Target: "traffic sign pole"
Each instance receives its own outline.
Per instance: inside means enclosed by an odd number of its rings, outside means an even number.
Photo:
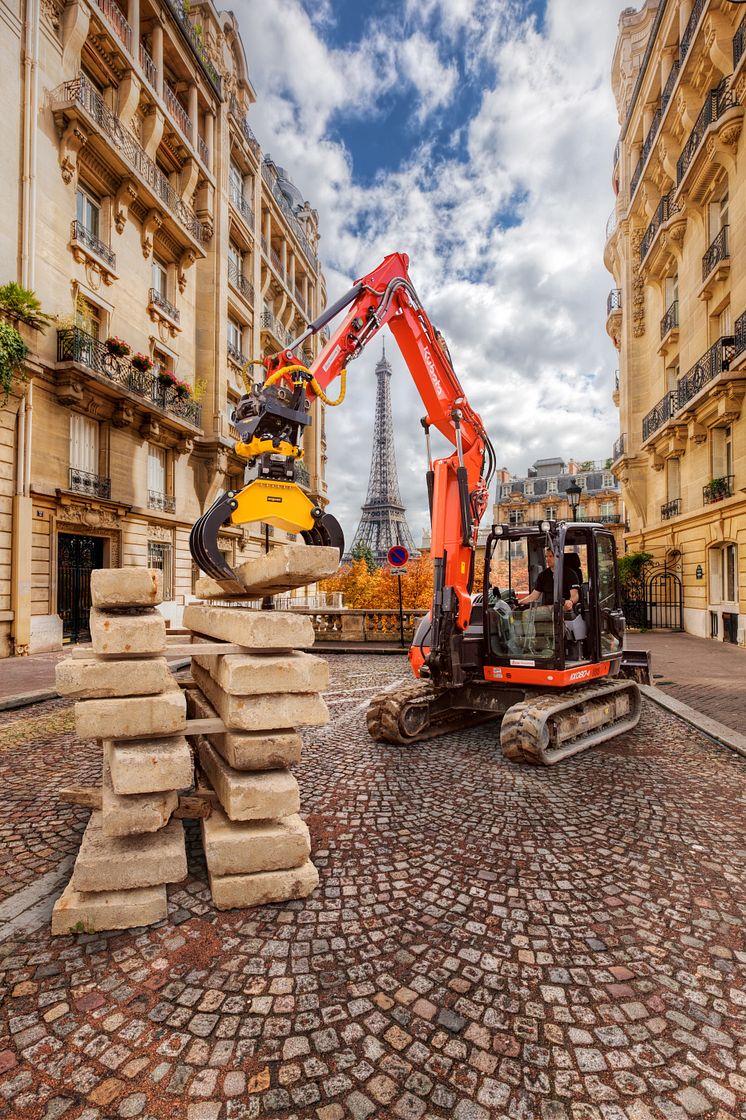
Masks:
[[[398,579],[399,616],[400,626],[400,642],[403,648],[405,644],[404,639],[404,626],[402,592],[402,582],[401,577],[404,573],[403,569],[409,558],[408,550],[403,545],[395,545],[388,550],[387,559]]]
[[[402,578],[403,572],[400,570],[396,572],[398,578],[399,615],[400,627],[400,641],[402,648],[405,645],[404,636],[403,601],[402,600]]]

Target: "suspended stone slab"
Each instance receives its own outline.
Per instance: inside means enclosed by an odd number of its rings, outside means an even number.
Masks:
[[[206,636],[240,645],[248,650],[304,649],[313,646],[314,632],[311,619],[307,616],[292,612],[255,610],[244,607],[211,606],[204,604],[192,603],[185,607],[183,618],[184,627]]]
[[[122,568],[94,569],[91,573],[90,589],[92,606],[101,608],[152,607],[162,603],[161,573],[157,570],[133,566],[127,566]]]
[[[234,821],[278,819],[296,814],[300,806],[299,786],[295,778],[288,770],[280,770],[257,772],[240,772],[230,767],[206,740],[200,739],[198,743],[199,760],[227,816]]]
[[[68,658],[56,664],[55,681],[57,691],[61,696],[82,697],[89,699],[153,695],[161,693],[171,687],[172,676],[166,660],[162,658],[102,661],[93,658],[84,660]]]
[[[293,545],[281,545],[246,562],[235,569],[238,582],[243,586],[245,597],[255,599],[288,592],[334,575],[339,567],[340,557],[338,548],[323,546]],[[218,598],[234,600],[240,596],[225,592],[221,585],[209,577],[203,576],[197,580],[195,591],[196,597],[208,599]]]
[[[172,820],[159,832],[121,837],[111,837],[104,834],[102,826],[102,813],[94,811],[89,820],[74,867],[71,883],[75,890],[86,892],[117,891],[179,882],[187,876],[187,866],[183,826],[180,820]]]
[[[318,869],[308,860],[300,867],[290,870],[280,870],[247,874],[220,876],[209,874],[209,882],[214,904],[218,910],[251,907],[309,897],[318,886],[319,878]]]
[[[323,698],[317,693],[271,693],[244,697],[227,695],[204,669],[193,662],[192,669],[193,679],[228,727],[237,730],[256,731],[289,728],[300,726],[319,726],[328,723],[329,713]]]
[[[311,849],[309,829],[300,816],[296,815],[271,821],[237,822],[231,821],[220,808],[215,807],[208,819],[202,821],[203,844],[208,867],[213,875],[219,876],[295,868],[305,863],[309,858]]]
[[[106,890],[99,892],[82,892],[75,890],[71,881],[53,907],[51,933],[55,935],[86,933],[146,926],[165,919],[167,915],[167,895],[165,885],[127,890]]]

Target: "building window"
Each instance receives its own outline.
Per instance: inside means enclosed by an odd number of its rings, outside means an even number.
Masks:
[[[77,413],[72,413],[70,417],[70,467],[92,474],[97,474],[99,466],[99,423]]]
[[[544,509],[544,516],[545,520],[552,520],[555,515],[554,507],[550,506],[546,506]]]
[[[575,516],[577,521],[581,521],[585,519],[586,515],[586,507],[582,502],[577,506]]]
[[[75,318],[77,327],[97,340],[102,336],[102,316],[99,308],[88,300],[79,295],[76,307],[76,313]]]
[[[612,501],[607,500],[601,503],[600,509],[602,517],[607,518],[616,517],[616,504]]]
[[[153,493],[162,495],[166,495],[166,452],[163,448],[152,445],[148,445],[148,490]]]
[[[737,562],[737,547],[733,543],[711,548],[709,565],[710,577],[710,602],[715,603],[735,603],[738,599]]]
[[[727,337],[732,335],[732,320],[730,303],[720,312],[718,319],[718,337],[722,338]]]
[[[712,429],[711,438],[711,455],[712,479],[727,477],[733,475],[733,458],[732,429],[728,427],[717,427]]]
[[[548,481],[548,493],[558,493],[558,482],[556,478],[549,478]]]
[[[674,273],[673,275],[666,277],[665,284],[665,306],[664,311],[667,311],[679,297],[679,284],[678,273]]]
[[[242,257],[243,255],[240,249],[232,243],[229,244],[228,254],[229,266],[233,271],[235,276],[240,276],[242,271]]]
[[[243,353],[243,329],[242,325],[232,318],[228,316],[227,327],[227,339],[229,351],[238,356]]]
[[[729,196],[726,189],[720,199],[712,202],[709,207],[709,241],[711,243],[728,223],[729,219]]]
[[[244,177],[242,172],[238,166],[231,160],[229,174],[229,188],[231,197],[244,199]]]
[[[512,492],[512,483],[504,484],[502,486],[501,494],[503,498],[509,498]]]
[[[672,502],[680,498],[680,460],[677,458],[672,458],[667,461],[666,475],[667,491],[667,501]]]
[[[614,475],[609,472],[605,472],[603,475],[603,479],[602,484],[604,489],[605,488],[611,489],[615,488],[615,480]]]
[[[147,561],[148,567],[161,571],[161,581],[164,600],[173,600],[172,545],[168,543],[148,541],[148,557]]]
[[[165,300],[168,298],[168,279],[167,266],[162,262],[154,257],[152,262],[151,273],[151,285],[159,297]]]
[[[524,520],[524,510],[511,510],[509,513],[509,524],[515,526],[523,524]]]
[[[100,235],[100,204],[85,190],[79,187],[76,193],[76,216],[77,220],[89,234],[98,239]]]
[[[534,492],[534,485],[533,481],[529,481],[527,480],[524,485],[524,492],[526,496],[533,496]]]

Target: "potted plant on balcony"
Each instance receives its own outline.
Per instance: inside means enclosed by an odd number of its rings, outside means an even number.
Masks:
[[[712,480],[706,485],[705,490],[706,495],[709,502],[719,501],[729,495],[728,477],[721,477]]]
[[[33,291],[25,288],[15,282],[11,282],[0,286],[0,313],[6,317],[16,322],[21,322],[33,329],[44,332],[52,320],[52,316],[42,312],[40,302]]]
[[[163,368],[159,368],[157,372],[157,378],[160,385],[165,389],[174,386],[176,380],[172,372]]]
[[[178,379],[174,378],[174,390],[178,399],[183,400],[190,399],[192,396],[192,387],[187,383]]]
[[[20,373],[27,352],[27,347],[17,330],[9,324],[0,322],[0,405],[5,405],[11,389],[13,378]]]
[[[141,353],[136,353],[131,358],[131,364],[136,370],[142,373],[148,373],[152,368],[153,362],[148,356]]]
[[[119,358],[127,357],[131,352],[131,348],[127,342],[115,336],[110,336],[105,341],[105,345],[108,353],[113,356]]]

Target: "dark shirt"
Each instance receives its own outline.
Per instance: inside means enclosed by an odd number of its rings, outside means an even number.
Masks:
[[[544,568],[536,579],[535,588],[542,594],[544,603],[553,602],[554,590],[554,571],[548,568]],[[570,599],[570,593],[573,588],[579,589],[579,580],[577,572],[571,569],[566,565],[563,570],[562,588],[564,601]]]

